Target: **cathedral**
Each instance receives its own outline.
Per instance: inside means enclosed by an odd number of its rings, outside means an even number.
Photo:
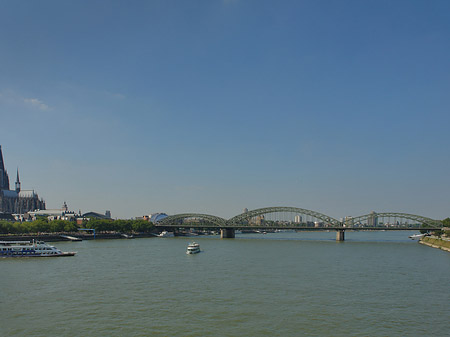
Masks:
[[[18,168],[17,171],[17,176],[14,190],[10,190],[9,178],[6,170],[4,164],[2,150],[0,144],[0,213],[24,214],[29,211],[40,210],[45,210],[45,203],[43,199],[39,199],[38,195],[32,190],[21,190],[21,186]]]

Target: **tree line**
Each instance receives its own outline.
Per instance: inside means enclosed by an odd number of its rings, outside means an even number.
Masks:
[[[90,229],[94,229],[98,232],[111,232],[130,233],[134,232],[147,233],[154,231],[154,224],[144,220],[118,220],[96,219],[92,219],[88,221],[84,221],[82,225],[77,225],[74,221],[58,220],[49,221],[45,218],[41,218],[30,222],[20,222],[0,221],[0,234],[24,234],[47,233],[77,232],[79,228]]]

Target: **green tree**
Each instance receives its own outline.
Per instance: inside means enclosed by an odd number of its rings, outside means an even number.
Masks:
[[[67,221],[61,220],[54,220],[49,223],[50,231],[53,232],[62,232],[66,230],[64,228]]]
[[[133,231],[137,232],[141,232],[144,233],[149,232],[153,229],[154,225],[151,223],[145,220],[134,220],[132,224],[132,227]]]
[[[35,221],[29,222],[30,229],[30,233],[46,232],[50,232],[51,231],[50,226],[47,219],[45,218],[41,218],[37,219]]]
[[[3,234],[8,234],[13,233],[14,228],[13,227],[14,224],[8,221],[0,221],[0,233]]]
[[[64,226],[64,231],[67,232],[76,232],[78,229],[78,227],[76,223],[72,221],[65,221]]]
[[[114,227],[117,229],[115,230],[123,233],[126,232],[131,232],[132,230],[133,225],[133,221],[129,220],[115,220],[114,223]]]
[[[96,230],[97,232],[114,231],[114,226],[113,221],[104,219],[92,219],[86,224],[87,228],[91,228]]]
[[[22,222],[24,223],[18,222],[16,222],[12,224],[11,233],[19,234],[30,233],[31,229],[30,222]]]

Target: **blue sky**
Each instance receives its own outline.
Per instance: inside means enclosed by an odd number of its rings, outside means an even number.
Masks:
[[[450,1],[247,1],[243,0],[173,1],[43,1],[0,1],[0,142],[12,184],[18,165],[23,188],[33,188],[46,200],[48,208],[59,208],[65,200],[73,210],[98,211],[111,210],[113,217],[126,218],[162,211],[167,213],[198,212],[230,217],[241,212],[244,207],[251,209],[270,206],[293,206],[315,210],[336,217],[365,214],[373,210],[407,212],[441,219],[449,216],[450,164]]]

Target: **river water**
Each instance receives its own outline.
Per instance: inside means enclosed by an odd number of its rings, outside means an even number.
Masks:
[[[105,240],[54,243],[61,250],[79,252],[75,257],[0,259],[0,336],[280,336],[450,336],[450,253],[418,244],[407,237],[415,232],[346,232],[346,242],[335,242],[335,232],[282,232],[266,234],[239,234],[236,239],[223,239],[213,236],[195,237],[203,252],[195,255],[185,255],[186,247],[193,238],[153,238],[126,240]]]

